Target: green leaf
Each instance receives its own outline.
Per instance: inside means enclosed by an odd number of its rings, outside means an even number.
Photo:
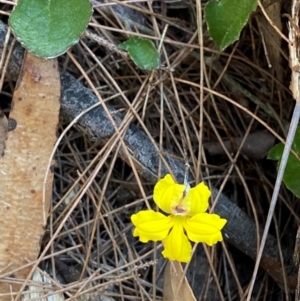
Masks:
[[[281,160],[282,154],[283,154],[284,144],[282,143],[280,143],[276,145],[269,151],[267,158],[267,159],[274,160],[278,161]]]
[[[73,45],[78,42],[80,36],[86,28],[93,12],[92,6],[88,0],[19,0],[11,14],[9,19],[9,23],[16,38],[24,47],[37,56],[44,58],[54,58],[64,53]]]
[[[290,153],[283,178],[283,181],[287,188],[292,191],[293,194],[299,198],[300,196],[300,162],[294,154]],[[279,161],[278,166],[283,154],[284,146],[281,142],[272,148],[269,153],[267,158],[273,160]],[[298,127],[295,136],[292,148],[299,156],[300,154],[300,127]]]
[[[224,0],[220,1],[211,1],[206,4],[204,11],[206,21],[208,26],[208,30],[211,37],[217,45],[220,50],[222,51],[228,46],[237,40],[238,40],[241,31],[247,22],[252,11],[256,10],[257,4],[257,0]]]
[[[160,60],[159,54],[154,45],[153,42],[148,39],[137,37],[132,35],[128,40],[122,43],[118,47],[121,49],[126,50],[129,54],[134,63],[141,69],[149,70],[158,69]]]

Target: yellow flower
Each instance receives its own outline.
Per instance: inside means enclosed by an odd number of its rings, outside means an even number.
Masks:
[[[215,214],[209,214],[204,212],[208,209],[208,200],[211,194],[210,190],[203,182],[192,188],[188,185],[179,184],[175,183],[171,175],[167,174],[164,178],[159,180],[154,188],[153,198],[158,207],[169,215],[167,216],[161,213],[150,210],[143,210],[131,216],[131,221],[135,227],[133,235],[138,238],[141,242],[145,243],[150,240],[155,241],[163,240],[164,248],[162,253],[164,257],[173,260],[184,262],[190,261],[191,257],[192,247],[190,241],[198,243],[203,242],[210,246],[218,242],[223,240],[221,230],[228,221]]]

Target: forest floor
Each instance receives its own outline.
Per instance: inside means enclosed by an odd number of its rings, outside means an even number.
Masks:
[[[52,291],[62,291],[66,300],[175,300],[174,294],[182,300],[246,300],[255,262],[257,247],[266,219],[276,176],[276,162],[266,159],[267,153],[280,139],[284,140],[294,103],[289,87],[288,48],[273,31],[261,12],[255,12],[236,43],[223,52],[218,51],[208,34],[205,21],[197,15],[197,4],[203,7],[207,1],[171,0],[150,2],[110,1],[106,4],[93,1],[95,8],[88,30],[99,38],[93,39],[87,34],[64,55],[58,58],[61,76],[61,107],[58,131],[61,140],[55,151],[53,197],[45,233],[41,242],[41,254],[46,245],[48,249],[38,267],[49,274],[52,282]],[[191,262],[180,267],[163,258],[161,242],[143,244],[133,237],[130,216],[141,209],[155,207],[152,197],[154,184],[167,173],[171,173],[178,182],[182,184],[186,157],[190,165],[189,174],[191,186],[203,181],[212,189],[213,196],[210,202],[211,209],[228,220],[223,232],[224,241],[211,248],[201,244],[195,245]],[[269,240],[254,287],[251,300],[293,300],[298,275],[291,262],[299,219],[299,201],[283,185],[269,233]],[[154,71],[139,70],[128,57],[124,57],[115,46],[134,35],[152,39],[157,48],[162,41],[161,67]],[[17,77],[13,75],[5,77],[0,104],[3,111],[9,115]],[[289,13],[287,0],[283,6],[273,5],[269,11],[275,24],[287,35],[286,21],[281,18],[281,13]],[[3,24],[7,24],[7,13],[11,11],[11,6],[0,1]],[[66,131],[67,127],[80,113],[99,102],[96,109],[86,113]]]

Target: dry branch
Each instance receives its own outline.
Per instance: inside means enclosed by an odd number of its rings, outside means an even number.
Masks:
[[[233,245],[255,260],[257,248],[257,242],[256,227],[254,221],[250,218],[237,206],[227,197],[221,193],[218,199],[214,211],[229,221],[224,230],[224,236],[227,242]],[[156,149],[146,134],[139,128],[131,123],[123,138],[138,171],[146,180],[154,183],[157,179],[158,169],[160,159]],[[85,87],[73,77],[67,73],[61,74],[61,83],[62,87],[61,96],[61,113],[66,119],[71,121],[84,110],[99,102],[91,90]],[[116,132],[104,110],[100,103],[99,106],[86,114],[79,120],[78,125],[81,130],[95,139],[105,143]],[[284,288],[284,274],[280,259],[277,241],[273,236],[269,235],[263,255],[261,265],[280,286]],[[293,267],[290,263],[292,256],[292,251],[288,249],[283,249],[283,254],[285,262],[285,271],[287,278],[287,285],[290,290],[294,290],[296,286],[296,273]],[[175,159],[165,149],[164,157],[172,170],[177,180],[182,182],[184,173],[184,166],[183,162]],[[22,54],[17,44],[9,69],[7,75],[12,79],[16,79],[21,61]],[[115,111],[114,108],[107,105],[108,109],[116,123],[118,127],[123,119],[123,115]],[[0,22],[0,48],[2,47],[6,32],[5,26]],[[120,151],[118,155],[124,160],[128,162],[128,158],[124,155],[124,151]],[[212,188],[214,198],[219,194],[218,189]],[[162,165],[162,175],[168,172],[166,166]]]

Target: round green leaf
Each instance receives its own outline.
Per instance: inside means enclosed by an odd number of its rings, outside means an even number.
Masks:
[[[80,36],[86,28],[93,12],[92,6],[89,0],[20,0],[10,15],[9,22],[13,32],[17,39],[24,47],[37,56],[45,58],[51,58],[56,57],[64,53],[73,45],[78,42]]]
[[[222,52],[227,47],[234,42],[238,39],[241,31],[247,22],[251,12],[255,10],[257,6],[257,0],[222,0],[220,1],[211,1],[206,4],[204,11],[209,33],[212,38]]]
[[[159,66],[159,54],[154,45],[153,42],[148,39],[137,37],[132,35],[128,40],[122,43],[118,47],[121,49],[126,50],[129,54],[134,63],[141,69],[150,70],[157,69]]]

